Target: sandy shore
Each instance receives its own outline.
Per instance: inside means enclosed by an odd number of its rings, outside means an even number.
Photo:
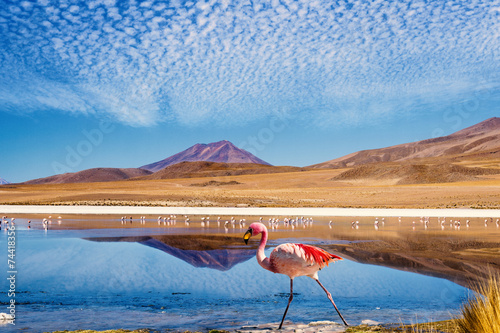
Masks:
[[[130,206],[56,206],[34,205],[0,205],[0,214],[91,214],[102,215],[135,215],[139,214],[164,215],[174,214],[179,215],[220,215],[273,216],[358,216],[417,217],[421,216],[432,217],[469,217],[500,218],[500,209],[402,209],[380,208],[314,208],[310,207],[300,208],[256,207],[152,207]]]

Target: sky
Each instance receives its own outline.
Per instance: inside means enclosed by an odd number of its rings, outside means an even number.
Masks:
[[[0,178],[15,182],[96,167],[137,167],[163,159],[195,144],[228,140],[274,165],[305,166],[330,160],[358,150],[376,148],[449,134],[499,114],[500,96],[500,1],[316,1],[312,0],[294,1],[74,1],[64,0],[12,1],[0,0],[0,122],[3,132],[0,138]]]

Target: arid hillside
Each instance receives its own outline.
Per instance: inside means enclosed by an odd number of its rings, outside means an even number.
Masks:
[[[392,181],[395,185],[414,184],[433,184],[480,180],[480,176],[500,174],[500,168],[469,167],[447,163],[415,163],[403,162],[399,163],[395,162],[386,162],[384,163],[376,163],[360,165],[354,167],[332,178],[332,180],[344,180],[342,181],[370,179],[382,181]]]
[[[494,159],[500,159],[500,118],[494,117],[470,127],[447,136],[371,150],[364,150],[322,163],[310,166],[314,168],[339,168],[352,167],[360,165],[384,162],[402,162],[415,161],[432,158],[436,159],[435,163],[468,161],[472,160],[476,161]]]
[[[213,177],[218,177],[235,175],[275,173],[292,172],[305,171],[305,168],[282,166],[275,166],[250,163],[229,163],[203,162],[183,162],[172,165],[165,168],[150,175],[139,178],[143,180],[186,178]]]
[[[123,180],[135,177],[143,176],[151,174],[151,171],[135,168],[92,168],[94,169],[89,169],[78,172],[61,174],[48,177],[31,180],[24,183],[25,184],[51,184],[74,183],[80,183],[103,182]]]

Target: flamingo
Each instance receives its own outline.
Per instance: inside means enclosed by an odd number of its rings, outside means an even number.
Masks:
[[[348,326],[346,322],[335,304],[330,293],[322,284],[318,278],[318,271],[327,266],[330,262],[334,262],[343,259],[320,248],[303,244],[286,243],[278,246],[272,251],[269,258],[266,257],[264,251],[268,236],[268,232],[266,226],[258,221],[250,225],[244,236],[244,240],[247,245],[250,237],[262,234],[256,256],[258,262],[263,268],[272,272],[287,275],[290,279],[290,295],[286,309],[279,327],[281,329],[289,307],[293,297],[293,278],[300,276],[308,276],[315,280],[325,292],[345,325]]]

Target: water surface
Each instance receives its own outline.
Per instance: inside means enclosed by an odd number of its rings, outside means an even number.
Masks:
[[[204,228],[197,222],[187,227],[183,221],[169,228],[151,219],[145,224],[131,223],[124,224],[115,220],[87,220],[83,218],[51,223],[49,231],[44,231],[40,221],[33,221],[31,229],[27,230],[27,219],[17,219],[17,246],[17,314],[16,326],[2,326],[1,330],[12,331],[24,330],[35,332],[70,329],[93,329],[100,330],[116,328],[133,329],[141,328],[182,330],[235,329],[244,325],[277,322],[281,319],[289,294],[289,277],[262,270],[255,258],[255,249],[232,241],[231,236],[239,242],[246,229],[218,227],[214,220],[210,228]],[[447,280],[371,265],[344,260],[322,270],[319,274],[321,281],[332,294],[339,309],[350,324],[359,324],[364,318],[382,322],[416,322],[447,319],[456,313],[468,290]],[[324,320],[341,321],[321,288],[311,278],[301,277],[294,280],[295,296],[286,319],[297,323]],[[333,238],[326,221],[316,221],[310,234],[304,229],[272,231],[270,252],[274,244],[290,240],[321,244],[338,244],[346,241]],[[0,234],[2,250],[6,254],[6,228]],[[2,259],[0,267],[1,272],[7,272],[6,260]],[[6,294],[2,292],[2,308],[8,303]],[[2,290],[9,289],[5,278],[0,284]],[[345,221],[344,228],[350,228],[350,221]]]

